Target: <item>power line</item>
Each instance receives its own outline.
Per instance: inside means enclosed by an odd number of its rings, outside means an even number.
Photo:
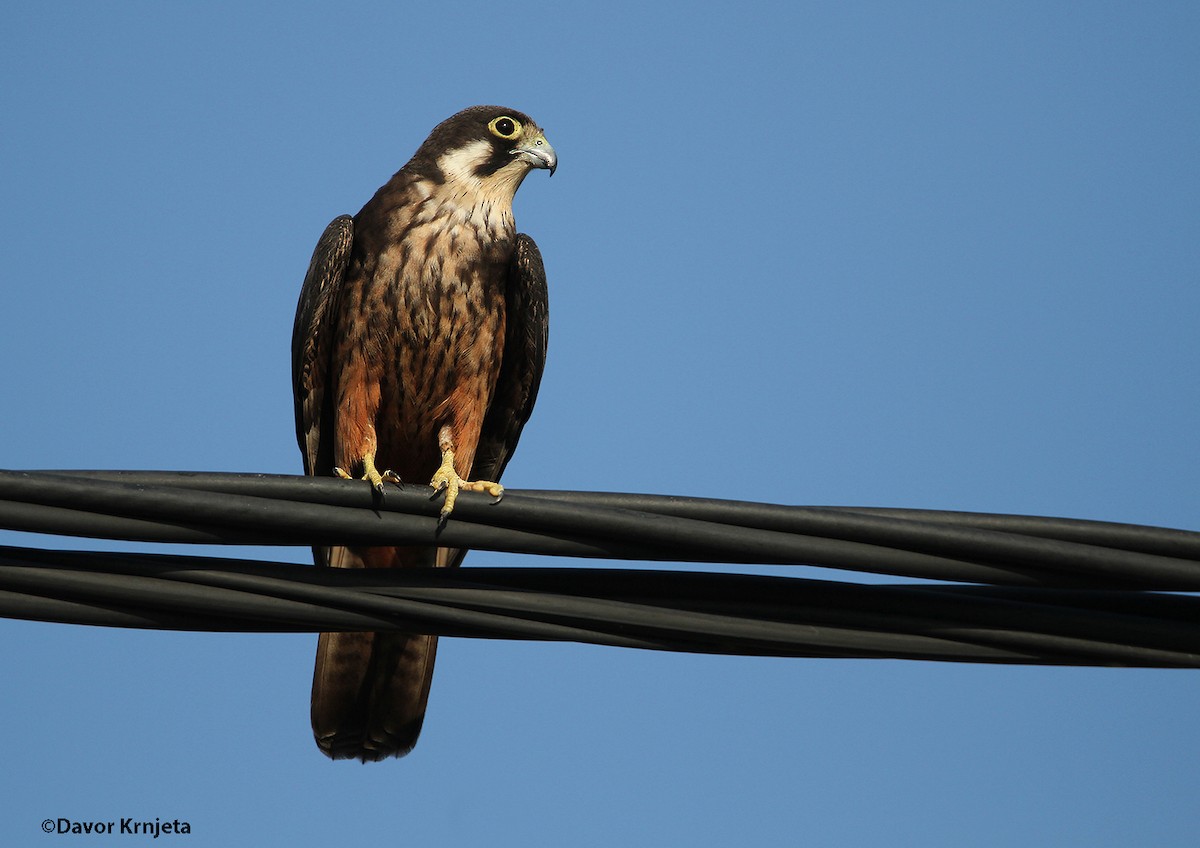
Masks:
[[[797,507],[660,496],[562,492],[509,492],[500,505],[467,492],[441,535],[435,533],[437,508],[423,487],[390,490],[380,502],[362,482],[284,476],[172,472],[0,472],[0,528],[145,541],[238,544],[439,544],[524,553],[657,561],[821,566],[954,583],[879,585],[779,576],[588,568],[344,570],[220,558],[0,548],[0,616],[117,626],[236,631],[403,630],[491,638],[567,640],[656,649],[783,656],[888,657],[986,662],[1200,667],[1200,598],[1176,594],[1200,588],[1200,534],[1177,530],[1065,519],[857,508]]]

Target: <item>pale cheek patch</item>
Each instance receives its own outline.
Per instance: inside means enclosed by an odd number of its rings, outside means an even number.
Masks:
[[[472,142],[460,148],[447,152],[438,158],[437,164],[448,182],[470,183],[479,181],[474,173],[475,169],[484,164],[491,157],[491,143],[481,140]]]
[[[458,227],[465,224],[494,236],[512,228],[512,201],[529,167],[517,160],[485,178],[478,177],[475,171],[492,157],[492,145],[486,141],[476,141],[441,155],[436,162],[446,182],[435,190],[441,202],[426,205],[416,223],[439,221],[449,225],[451,236],[456,236]]]

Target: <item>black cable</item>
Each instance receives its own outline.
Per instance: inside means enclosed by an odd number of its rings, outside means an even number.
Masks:
[[[654,649],[789,656],[888,657],[985,662],[1200,667],[1200,598],[1166,594],[1200,589],[1200,533],[1069,519],[840,507],[803,507],[617,493],[509,492],[500,505],[466,492],[444,532],[436,532],[438,506],[423,485],[389,489],[382,501],[362,482],[267,475],[170,472],[0,472],[0,528],[148,541],[236,544],[437,544],[524,553],[662,561],[803,564],[979,585],[868,585],[787,577],[607,569],[492,569],[342,570],[214,558],[0,549],[0,615],[116,626],[249,631],[400,630],[480,637],[569,640]]]
[[[881,586],[770,576],[606,569],[481,569],[344,570],[230,559],[0,548],[0,614],[45,620],[172,629],[290,632],[328,630],[403,630],[472,637],[564,640],[665,650],[809,657],[887,657],[1003,663],[1200,667],[1200,598],[1152,593],[979,587]]]
[[[433,544],[530,554],[639,560],[811,565],[916,578],[997,584],[1200,591],[1200,533],[1078,520],[853,508],[801,507],[643,495],[510,491],[497,506],[481,495],[465,493],[444,532],[435,533],[437,505],[428,499],[428,487],[391,488],[380,502],[363,482],[270,475],[158,472],[0,472],[0,528],[146,541],[281,544]]]

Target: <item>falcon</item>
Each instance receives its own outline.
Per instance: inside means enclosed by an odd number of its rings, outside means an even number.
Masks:
[[[524,113],[503,107],[476,105],[438,124],[412,157],[355,215],[334,218],[319,240],[302,287],[293,331],[292,364],[297,435],[306,474],[362,478],[382,497],[386,483],[427,481],[444,500],[437,529],[445,524],[461,491],[482,491],[498,499],[503,491],[498,482],[533,407],[544,365],[547,341],[547,290],[542,258],[532,238],[516,232],[511,201],[532,168],[554,171],[558,160],[542,129]],[[424,718],[435,658],[436,636],[391,633],[322,633],[318,641],[310,713],[317,746],[329,757],[375,761],[408,753],[416,743]],[[316,564],[342,568],[390,568],[458,566],[466,550],[429,546],[313,548]]]

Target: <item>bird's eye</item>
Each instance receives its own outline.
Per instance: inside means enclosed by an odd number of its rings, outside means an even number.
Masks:
[[[494,119],[488,124],[488,128],[491,133],[496,136],[503,139],[510,140],[516,138],[522,128],[520,122],[508,116],[503,116]]]

